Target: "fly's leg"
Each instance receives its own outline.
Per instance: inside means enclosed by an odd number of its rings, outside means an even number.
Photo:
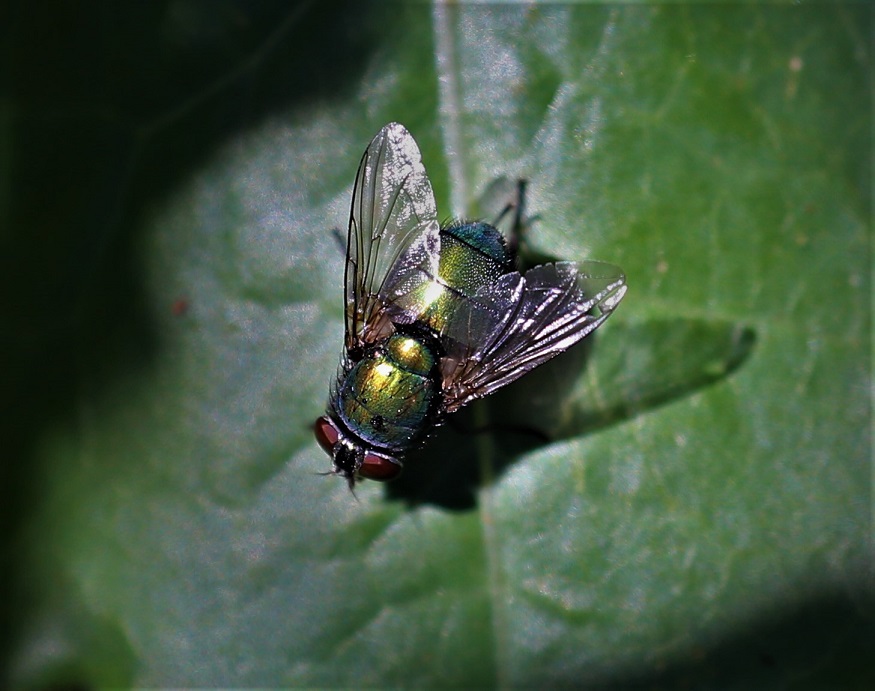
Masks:
[[[492,223],[497,228],[510,216],[510,225],[507,240],[508,250],[513,257],[517,257],[521,246],[524,242],[524,236],[527,224],[531,219],[526,219],[524,210],[525,206],[525,195],[527,180],[519,179],[515,186],[514,199],[506,203]]]
[[[533,223],[539,220],[539,215],[527,215],[526,206],[526,199],[527,181],[523,179],[518,179],[515,186],[513,201],[507,203],[498,216],[495,225],[505,220],[510,216],[509,228],[506,232],[508,250],[511,255],[518,270],[523,273],[534,266],[557,261],[556,257],[539,252],[532,247],[528,239],[528,235]]]
[[[544,261],[537,262],[526,258],[532,254],[527,239],[527,234],[534,221],[538,220],[538,216],[526,216],[526,200],[527,180],[519,179],[514,182],[505,177],[500,177],[493,182],[484,193],[480,202],[481,206],[491,205],[497,200],[505,200],[504,204],[491,222],[493,226],[500,229],[507,242],[507,249],[518,269],[524,270]]]

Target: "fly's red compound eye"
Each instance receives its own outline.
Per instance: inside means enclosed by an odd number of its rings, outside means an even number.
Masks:
[[[339,431],[334,422],[328,416],[323,416],[316,420],[314,424],[314,432],[318,443],[329,455],[333,455],[333,450],[339,439],[340,435]]]
[[[365,453],[364,459],[358,471],[359,476],[363,478],[379,481],[386,481],[391,480],[399,476],[402,470],[402,465],[396,460],[389,457],[373,453]]]

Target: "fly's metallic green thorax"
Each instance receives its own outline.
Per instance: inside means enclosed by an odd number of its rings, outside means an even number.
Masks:
[[[332,472],[347,479],[351,488],[360,479],[390,480],[400,474],[403,455],[420,444],[445,416],[511,382],[575,344],[598,327],[609,316],[625,294],[625,277],[617,267],[597,262],[559,262],[537,266],[521,275],[500,231],[484,222],[462,222],[439,227],[433,193],[416,143],[404,127],[392,122],[376,135],[362,157],[354,187],[347,243],[345,279],[345,357],[325,415],[315,422],[316,439],[332,458]]]
[[[481,222],[450,225],[440,230],[440,248],[437,278],[421,285],[419,302],[421,306],[420,321],[439,333],[444,332],[449,321],[463,309],[467,308],[469,302],[481,288],[495,282],[499,277],[513,270],[513,260],[507,251],[505,240],[496,228]]]
[[[496,280],[498,276],[513,271],[513,258],[508,251],[505,239],[495,227],[483,222],[469,222],[449,225],[440,230],[441,243],[439,264],[441,277],[451,283],[456,283],[454,277],[459,276],[463,282],[480,285]]]

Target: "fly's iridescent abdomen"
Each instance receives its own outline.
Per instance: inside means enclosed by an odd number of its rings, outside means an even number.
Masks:
[[[449,414],[511,382],[570,347],[597,328],[611,314],[626,292],[625,277],[615,266],[598,262],[543,264],[520,274],[499,230],[483,222],[461,222],[439,227],[433,193],[416,143],[404,127],[393,122],[378,132],[365,152],[356,177],[348,232],[345,280],[346,308],[345,356],[325,414],[314,423],[317,441],[332,456],[332,473],[346,478],[351,489],[358,479],[390,480],[400,474],[403,456],[418,445]]]
[[[347,429],[366,443],[387,454],[400,454],[419,441],[438,409],[440,393],[439,350],[435,338],[394,333],[386,342],[371,349],[347,372],[342,372],[332,406]]]

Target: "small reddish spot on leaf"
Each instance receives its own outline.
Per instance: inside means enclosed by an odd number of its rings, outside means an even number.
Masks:
[[[171,311],[174,316],[179,317],[183,316],[188,312],[190,305],[189,300],[185,297],[180,297],[173,301],[171,307]]]

